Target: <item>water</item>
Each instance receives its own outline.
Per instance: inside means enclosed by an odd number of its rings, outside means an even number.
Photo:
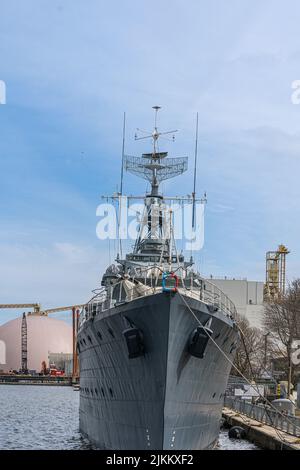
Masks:
[[[91,449],[89,443],[80,435],[78,427],[79,423],[78,411],[79,405],[79,392],[75,391],[71,387],[14,385],[0,385],[0,449],[28,449],[42,449],[47,450],[71,449],[80,450]],[[232,440],[228,439],[228,431],[221,431],[218,450],[237,449],[256,449],[257,447],[246,441]]]
[[[219,441],[218,445],[217,450],[259,450],[260,448],[254,444],[246,440],[232,439],[231,440],[228,436],[228,430],[221,430],[219,437]]]
[[[78,429],[79,421],[78,413],[79,401],[79,393],[67,386],[38,386],[16,385],[0,385],[0,449],[85,449],[89,448],[88,444],[81,436]]]

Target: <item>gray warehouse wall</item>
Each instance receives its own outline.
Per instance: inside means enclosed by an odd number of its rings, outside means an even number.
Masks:
[[[246,279],[221,279],[209,278],[208,280],[213,283],[223,291],[234,303],[239,314],[246,316],[252,326],[262,328],[263,306],[263,295],[264,283],[260,281],[249,281]]]

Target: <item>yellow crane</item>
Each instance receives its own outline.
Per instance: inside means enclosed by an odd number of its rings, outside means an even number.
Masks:
[[[286,274],[286,255],[290,252],[285,245],[281,244],[276,251],[270,251],[266,253],[266,280],[264,290],[264,301],[270,301],[278,299],[285,292]]]
[[[23,308],[27,309],[28,308],[32,308],[34,309],[34,313],[39,313],[41,312],[41,308],[39,303],[23,303],[19,304],[0,304],[0,309],[11,309],[9,308],[16,309]]]
[[[77,304],[75,305],[65,306],[52,308],[48,309],[42,311],[41,314],[48,315],[49,313],[53,313],[65,311],[70,311],[74,309],[79,309],[83,308],[86,304]]]
[[[46,316],[50,313],[54,313],[62,311],[70,311],[74,308],[82,308],[86,305],[84,304],[79,304],[67,306],[53,308],[47,309],[42,309],[40,304],[38,303],[22,303],[18,304],[0,304],[0,309],[21,309],[25,308],[26,309],[33,308],[33,312],[28,312],[28,315],[46,315]]]

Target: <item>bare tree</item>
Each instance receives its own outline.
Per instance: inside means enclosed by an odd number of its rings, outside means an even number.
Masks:
[[[286,355],[288,364],[288,394],[290,393],[292,374],[292,367],[291,356],[293,339],[300,339],[300,279],[297,279],[289,284],[285,294],[283,294],[277,299],[267,304],[264,311],[264,325],[267,331],[271,332],[273,336],[278,342],[278,347],[283,347],[284,351],[284,355]]]
[[[263,368],[264,341],[263,332],[259,328],[251,327],[247,318],[241,315],[238,315],[237,322],[240,333],[240,342],[236,352],[234,363],[238,370],[249,379],[259,376]],[[232,368],[231,375],[239,375],[236,369]]]

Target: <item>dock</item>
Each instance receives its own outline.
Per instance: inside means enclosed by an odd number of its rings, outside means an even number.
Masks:
[[[45,376],[40,376],[18,375],[0,375],[0,385],[33,385],[68,386],[72,386],[73,381],[72,377],[66,376],[59,377]]]
[[[264,449],[273,450],[300,450],[300,438],[287,433],[249,417],[241,413],[224,406],[222,415],[226,422],[231,426],[237,426],[241,427],[245,430],[247,439]]]

